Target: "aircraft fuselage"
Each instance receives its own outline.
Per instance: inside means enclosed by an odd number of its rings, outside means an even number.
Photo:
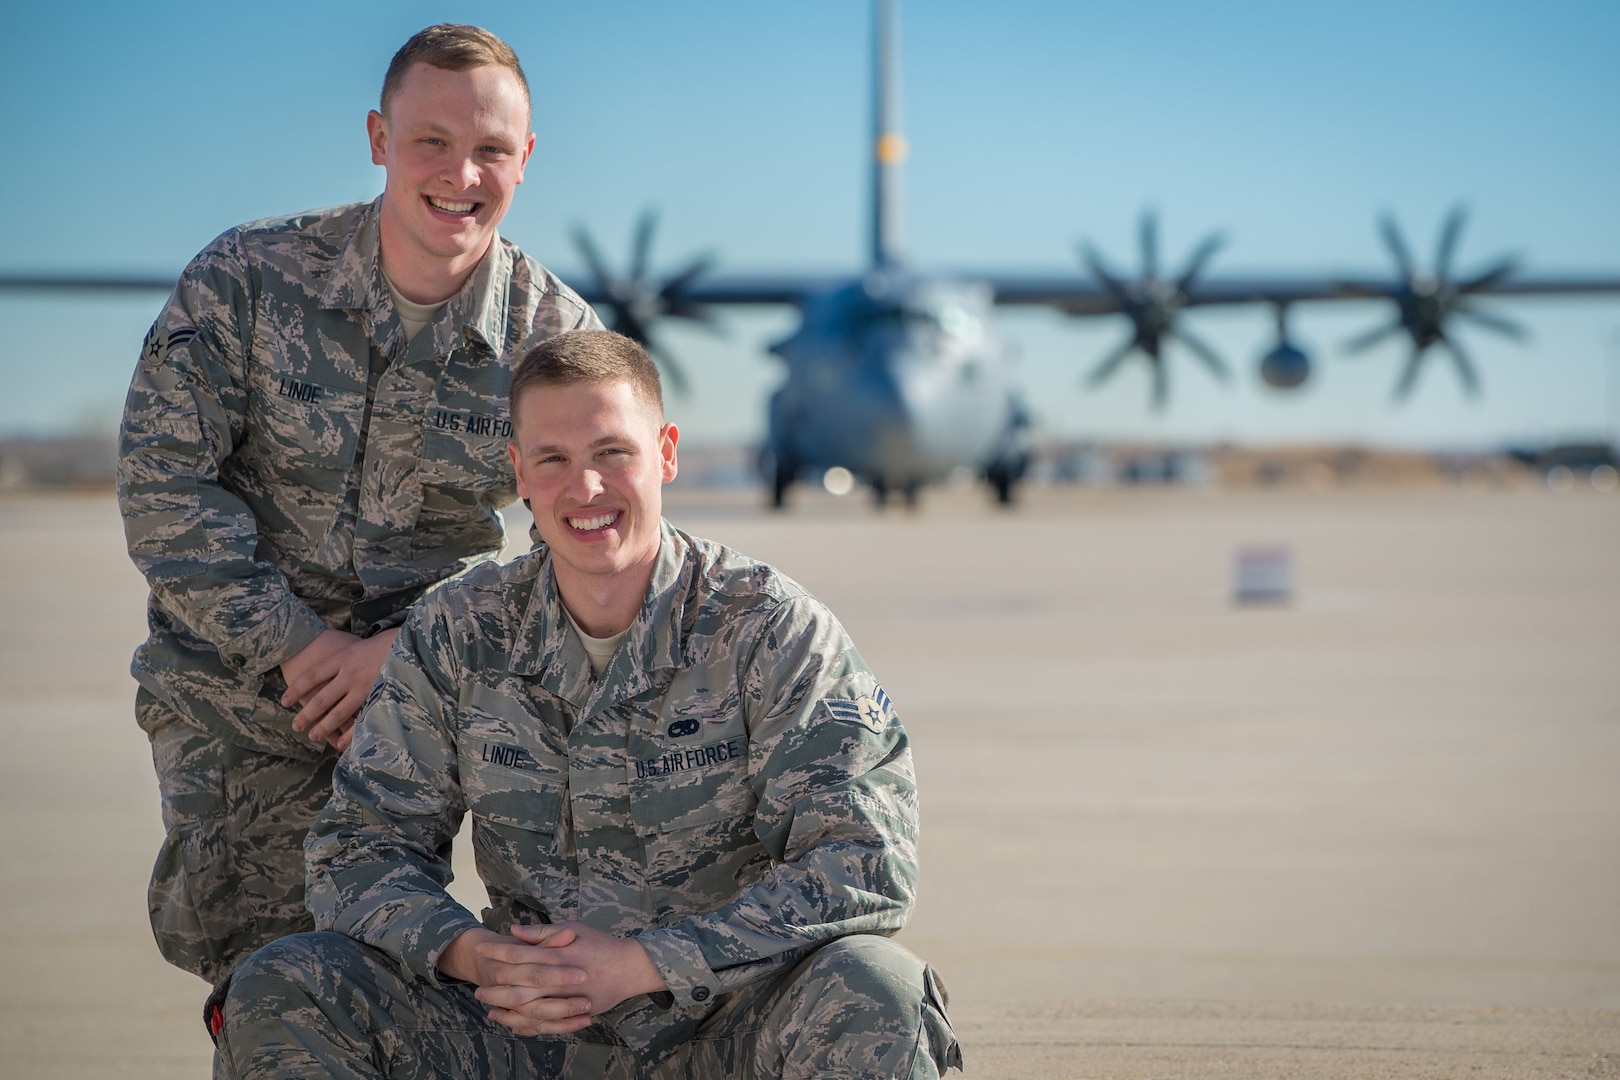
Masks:
[[[910,491],[964,468],[985,476],[996,466],[1023,468],[1027,422],[1010,377],[1007,346],[996,331],[991,293],[985,285],[893,272],[877,272],[808,298],[799,331],[772,347],[787,363],[787,379],[772,398],[768,449],[777,469],[788,469],[791,475],[841,466],[879,490]]]

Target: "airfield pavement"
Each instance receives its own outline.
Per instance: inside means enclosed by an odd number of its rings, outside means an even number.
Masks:
[[[1620,496],[1520,489],[1035,491],[1020,510],[999,514],[968,493],[930,492],[920,513],[872,514],[863,502],[809,493],[784,517],[762,513],[755,495],[673,491],[668,511],[675,523],[776,563],[833,606],[892,695],[913,737],[924,805],[922,898],[902,939],[944,972],[971,1076],[990,1078],[1373,1077],[1620,1078]],[[210,1047],[198,1020],[203,984],[162,964],[146,928],[143,887],[161,829],[145,740],[132,721],[128,654],[143,635],[143,584],[128,562],[110,495],[0,497],[0,1078],[206,1076]],[[1296,596],[1288,605],[1239,609],[1231,601],[1233,550],[1242,543],[1286,544],[1296,559]]]

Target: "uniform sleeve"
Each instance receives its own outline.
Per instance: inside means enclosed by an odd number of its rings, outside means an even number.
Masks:
[[[572,325],[566,327],[567,331],[584,330],[601,330],[606,328],[592,306],[588,304],[570,289],[566,294],[578,307],[577,317]]]
[[[742,694],[750,716],[750,767],[757,800],[753,831],[772,859],[772,869],[722,908],[637,936],[679,1004],[702,1005],[714,992],[729,991],[776,972],[817,946],[852,933],[892,934],[902,927],[914,900],[917,876],[918,802],[907,737],[885,694],[835,619],[816,602],[806,599],[779,608],[743,675]]]
[[[145,340],[126,401],[119,442],[118,495],[130,556],[161,603],[193,632],[215,646],[228,666],[260,675],[297,653],[325,628],[317,615],[295,595],[282,572],[258,554],[258,525],[246,503],[220,485],[220,470],[243,439],[246,420],[245,368],[253,321],[250,279],[235,235],[228,232],[190,263],[169,302]]]
[[[355,732],[355,739],[334,770],[332,797],[310,831],[306,844],[308,903],[319,929],[340,932],[388,953],[423,980],[438,985],[438,958],[455,937],[482,924],[448,894],[450,848],[465,813],[453,740],[458,675],[451,638],[452,621],[441,603],[419,603],[397,637]]]

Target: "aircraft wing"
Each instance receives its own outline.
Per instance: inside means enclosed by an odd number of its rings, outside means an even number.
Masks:
[[[799,305],[806,295],[832,287],[848,276],[768,275],[704,275],[680,286],[677,295],[682,302],[697,305]],[[593,305],[609,304],[612,296],[591,274],[559,274],[581,297]]]
[[[143,274],[0,274],[0,291],[13,290],[61,292],[171,292],[175,286],[179,275]]]
[[[1395,279],[1351,276],[1314,278],[1308,277],[1216,277],[1195,282],[1182,297],[1180,306],[1186,307],[1344,300],[1395,297],[1406,287],[1406,282]],[[1102,315],[1123,311],[1121,296],[1098,281],[1082,275],[1020,276],[961,275],[986,281],[994,292],[998,306],[1047,306],[1075,316]],[[1620,293],[1620,277],[1583,277],[1574,275],[1551,277],[1512,277],[1468,290],[1473,295],[1528,296],[1555,295],[1591,295]]]
[[[1008,306],[1049,306],[1073,315],[1102,315],[1120,311],[1124,308],[1118,294],[1090,277],[1075,274],[1066,276],[983,276],[994,292],[996,304]],[[1291,303],[1296,301],[1345,298],[1336,283],[1329,279],[1253,278],[1202,279],[1185,293],[1184,306],[1230,305],[1263,302]]]

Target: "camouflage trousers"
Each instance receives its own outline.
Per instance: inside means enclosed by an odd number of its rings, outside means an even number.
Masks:
[[[946,995],[935,973],[903,947],[882,936],[856,935],[827,944],[774,980],[721,996],[689,1027],[670,1013],[678,1039],[633,1050],[600,1023],[572,1036],[521,1037],[490,1019],[468,984],[447,983],[437,988],[404,971],[387,955],[338,933],[317,933],[282,939],[241,962],[232,977],[215,1064],[215,1080],[271,1078],[435,1080],[448,1077],[703,1080],[722,1078],[933,1078],[962,1059],[945,1013]]]
[[[137,692],[136,718],[149,737],[160,790],[166,836],[155,862],[148,893],[149,916],[159,950],[168,962],[217,985],[238,960],[273,939],[315,928],[305,905],[304,838],[330,794],[335,752],[312,762],[268,754],[226,742],[187,721],[143,689]]]

